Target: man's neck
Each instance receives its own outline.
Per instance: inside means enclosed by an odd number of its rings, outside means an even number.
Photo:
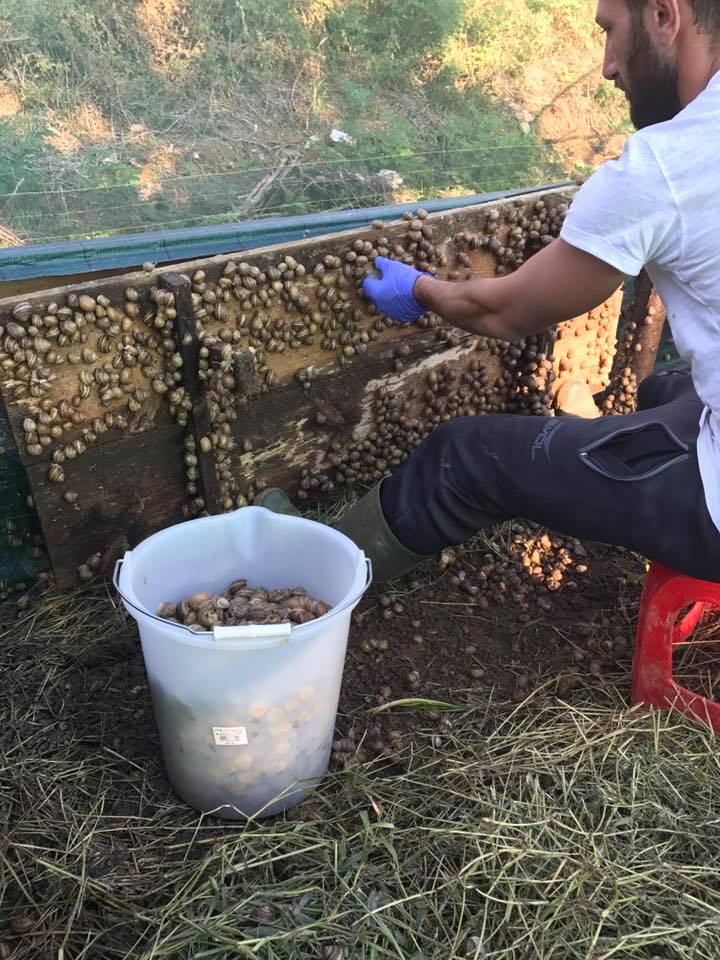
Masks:
[[[691,102],[706,88],[713,77],[720,69],[720,51],[716,46],[710,47],[707,35],[698,33],[695,28],[684,38],[678,56],[678,91],[680,102],[684,108]]]

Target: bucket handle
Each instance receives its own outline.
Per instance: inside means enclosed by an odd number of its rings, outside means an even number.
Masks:
[[[195,638],[206,636],[213,636],[213,631],[196,631],[180,623],[172,623],[140,607],[128,599],[122,592],[119,584],[120,570],[124,562],[124,557],[117,560],[114,568],[112,581],[115,588],[122,601],[137,612],[166,626],[172,626],[183,630]],[[332,614],[338,613],[357,603],[369,587],[372,581],[372,563],[369,557],[363,556],[366,567],[366,574],[365,583],[361,590],[343,604],[333,608],[313,623],[317,622]],[[303,625],[292,626],[292,631],[301,629]],[[275,630],[282,625],[271,625]],[[228,628],[234,630],[244,628]],[[213,639],[221,639],[220,636]],[[224,639],[233,639],[229,637]]]
[[[214,641],[237,641],[241,644],[248,640],[253,641],[253,647],[267,647],[280,645],[289,642],[291,637],[291,623],[286,621],[278,624],[246,624],[235,626],[215,626],[212,631]]]

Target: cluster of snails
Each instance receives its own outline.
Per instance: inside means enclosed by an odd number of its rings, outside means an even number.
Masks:
[[[429,427],[420,423],[420,419],[410,417],[408,410],[411,399],[407,396],[394,396],[385,388],[379,388],[374,396],[372,411],[372,428],[366,433],[354,431],[347,445],[338,440],[332,441],[327,453],[327,462],[331,470],[327,477],[302,469],[297,498],[304,499],[310,491],[319,487],[320,491],[332,489],[334,485],[372,484],[400,465],[429,432]]]
[[[86,583],[94,579],[100,571],[102,558],[101,553],[97,552],[87,559],[87,561],[78,567],[78,578],[81,583]]]
[[[487,553],[476,556],[466,551],[459,560],[456,550],[449,548],[441,553],[439,561],[440,568],[449,571],[451,585],[467,598],[467,603],[486,609],[491,606],[508,602],[519,608],[524,618],[529,618],[535,606],[547,611],[551,605],[547,595],[563,587],[572,590],[577,588],[577,578],[587,574],[586,550],[578,540],[540,532],[524,523],[518,521],[512,524],[509,549],[501,553]]]
[[[601,406],[605,414],[621,414],[633,412],[636,408],[636,397],[638,386],[637,376],[631,366],[633,358],[643,352],[642,335],[647,327],[658,323],[660,319],[654,306],[650,305],[644,318],[640,321],[630,319],[624,325],[615,360],[613,375],[607,387]],[[632,303],[631,310],[636,305]]]
[[[467,613],[471,615],[506,604],[519,611],[519,620],[528,622],[552,609],[552,596],[561,589],[573,590],[589,571],[586,551],[579,541],[546,532],[524,522],[515,521],[508,528],[507,544],[498,541],[492,551],[471,544],[461,548],[448,548],[439,555],[437,565],[443,576],[440,583],[451,591],[447,599],[457,606],[459,602],[465,604]],[[425,685],[423,668],[434,642],[423,634],[420,608],[416,599],[427,596],[421,580],[407,578],[401,592],[386,592],[377,597],[377,605],[353,613],[353,622],[360,625],[375,617],[375,628],[367,629],[357,646],[358,651],[373,664],[373,676],[384,678],[383,665],[394,630],[386,634],[381,621],[403,619],[412,630],[412,645],[407,649],[407,670],[401,675],[396,673],[379,687],[377,698],[379,705],[397,696],[430,694]],[[467,641],[462,647],[465,658],[468,685],[476,685],[484,680],[483,646]],[[515,658],[509,666],[518,668],[514,676],[513,700],[521,700],[527,695],[530,676],[519,659],[520,643],[514,641],[509,653]],[[344,750],[345,739],[341,739],[334,744],[337,755],[334,760],[342,765],[345,759],[342,754],[355,751]],[[589,655],[591,671],[607,654],[607,650],[598,649],[597,654]],[[476,631],[472,620],[461,627],[464,634]]]
[[[552,385],[555,378],[554,367],[554,357],[551,351],[554,341],[554,332],[544,335],[535,335],[518,342],[505,344],[502,352],[503,370],[501,381],[504,385],[505,411],[533,415],[546,416],[550,414],[552,402]]]
[[[396,395],[384,387],[378,388],[373,399],[370,429],[366,432],[355,430],[347,447],[334,440],[327,454],[328,463],[334,470],[334,483],[345,485],[374,483],[401,465],[437,424],[454,416],[479,412],[486,401],[486,380],[484,363],[474,359],[461,375],[451,364],[442,364],[426,373],[424,390],[412,388],[404,394]],[[414,416],[409,410],[416,400],[418,409]],[[306,479],[301,477],[300,492],[301,500]]]
[[[54,301],[41,307],[24,301],[15,305],[0,338],[0,363],[6,392],[26,407],[22,422],[25,452],[32,457],[47,456],[50,461],[47,477],[51,483],[65,483],[65,462],[80,456],[109,429],[127,430],[135,417],[144,415],[151,394],[166,395],[170,412],[180,424],[187,423],[192,405],[183,385],[182,360],[172,331],[176,314],[173,293],[152,286],[149,292],[149,303],[143,304],[139,289],[127,287],[123,307],[114,307],[107,296],[70,293],[62,306]],[[106,410],[103,415],[85,416],[82,409],[86,401]],[[77,501],[77,493],[67,488],[62,498],[70,505]],[[59,389],[67,389],[67,396],[58,397]]]
[[[552,595],[562,588],[572,590],[588,572],[586,551],[577,540],[548,533],[518,520],[508,527],[508,543],[492,552],[470,546],[443,550],[438,559],[438,567],[445,575],[441,583],[449,585],[451,602],[463,601],[471,613],[506,604],[520,608],[522,621],[537,618],[539,607],[544,613],[552,609]],[[372,664],[372,676],[377,678],[377,703],[381,704],[398,697],[435,695],[426,685],[425,668],[434,655],[434,641],[423,634],[416,597],[426,596],[422,582],[408,578],[401,593],[387,592],[378,596],[376,605],[354,613],[353,620],[357,625],[374,622],[373,629],[367,628],[357,647],[358,653]],[[392,755],[397,735],[379,728],[359,735],[351,725],[346,734],[333,742],[333,763],[341,767],[355,759],[367,759],[375,754]],[[392,621],[403,618],[413,632],[411,645],[405,648],[407,658],[406,669],[387,674],[383,667],[396,627],[385,630],[382,621]],[[466,665],[466,685],[475,686],[482,683],[485,675],[482,644],[478,645],[469,634],[477,631],[471,621],[462,627],[461,643]],[[518,702],[528,695],[532,679],[520,656],[521,646],[517,640],[509,651],[509,674],[513,679],[512,699]],[[587,659],[590,673],[597,673],[615,648],[598,640],[587,653],[588,644],[572,649],[575,662]],[[427,717],[441,721],[441,714],[427,710]],[[563,691],[571,690],[571,681],[563,684]],[[431,672],[437,682],[437,667]],[[572,668],[570,677],[578,675]]]
[[[638,384],[636,375],[630,367],[625,367],[618,378],[610,384],[602,402],[601,407],[604,414],[622,414],[634,412],[636,405],[636,399]]]
[[[511,272],[524,262],[527,257],[549,243],[559,234],[569,207],[568,203],[561,201],[553,205],[541,198],[528,205],[525,200],[517,199],[503,215],[496,209],[490,210],[482,229],[478,231],[467,230],[455,236],[456,266],[448,274],[448,279],[465,279],[468,275],[463,273],[462,268],[468,269],[472,266],[467,250],[487,249],[496,259],[496,275],[503,275]]]
[[[247,579],[237,579],[218,595],[200,591],[177,603],[165,602],[158,607],[157,616],[169,621],[182,624],[200,632],[211,630],[216,626],[230,626],[290,623],[303,624],[321,617],[330,610],[330,606],[322,601],[311,597],[303,587],[270,589],[259,587],[249,587]]]
[[[613,297],[589,313],[585,320],[576,320],[558,325],[554,350],[557,370],[559,379],[580,379],[592,384],[604,385],[609,381],[616,349],[616,332],[621,296],[619,291]]]
[[[390,322],[359,297],[362,279],[370,272],[375,257],[399,255],[414,261],[415,254],[436,257],[431,245],[432,227],[425,223],[426,211],[419,211],[416,220],[408,213],[409,227],[405,246],[379,235],[373,242],[357,238],[343,256],[324,254],[311,271],[288,253],[278,262],[261,267],[243,260],[228,260],[216,284],[201,269],[191,275],[194,318],[200,342],[200,378],[206,382],[208,405],[213,434],[211,440],[225,510],[245,505],[263,485],[259,480],[241,492],[229,456],[235,445],[230,425],[248,398],[238,391],[232,368],[232,348],[242,343],[253,350],[260,393],[276,385],[279,378],[268,362],[269,355],[316,346],[336,353],[338,365],[348,364],[354,355],[363,353],[371,340],[375,340]],[[313,365],[297,367],[294,378],[307,390],[318,373]],[[202,512],[205,503],[197,496],[195,478],[188,476],[191,512]],[[211,349],[223,347],[223,361],[218,367],[212,367]],[[362,323],[364,312],[375,316],[370,326]],[[197,454],[189,448],[185,460]]]
[[[550,390],[553,381],[552,358],[541,350],[540,338],[533,337],[516,345],[479,338],[475,348],[478,352],[496,354],[503,358],[503,373],[496,380],[488,381],[486,364],[478,358],[468,359],[463,368],[456,364],[440,363],[425,375],[423,387],[413,386],[398,395],[386,387],[376,389],[363,430],[357,427],[346,442],[338,439],[331,440],[320,469],[302,468],[296,498],[303,501],[312,494],[332,491],[336,486],[371,485],[395,470],[438,424],[453,418],[511,410],[533,414],[550,414]],[[318,422],[325,424],[325,416],[320,412]],[[405,347],[396,352],[403,357]]]
[[[232,444],[229,427],[248,398],[237,394],[232,369],[213,369],[210,352],[220,345],[226,347],[229,361],[234,346],[248,346],[254,353],[260,394],[278,383],[278,375],[270,363],[273,355],[315,347],[335,354],[337,364],[343,367],[393,324],[362,297],[362,283],[377,256],[392,257],[434,274],[449,267],[448,276],[460,278],[463,266],[471,267],[470,251],[486,248],[496,258],[499,273],[506,272],[559,233],[568,205],[560,200],[554,204],[540,199],[529,204],[518,199],[501,211],[493,208],[481,216],[475,231],[466,230],[441,247],[436,243],[435,229],[424,210],[403,214],[404,230],[392,238],[384,235],[383,221],[373,221],[371,239],[356,238],[342,254],[323,253],[313,267],[304,265],[289,253],[276,262],[251,263],[245,260],[229,259],[216,282],[203,269],[191,274],[194,317],[201,344],[200,375],[207,383],[213,431],[226,437],[222,444],[212,443],[226,510],[250,500],[262,485],[256,481],[241,489],[228,462]],[[297,366],[294,378],[307,390],[319,372],[313,364]],[[301,477],[302,491],[312,482],[313,488],[332,489],[333,480],[306,476]],[[419,323],[426,328],[440,325],[440,319],[429,313]],[[452,344],[455,332],[442,330],[441,336]],[[395,359],[395,370],[403,369],[402,356]],[[252,475],[252,461],[246,464]]]

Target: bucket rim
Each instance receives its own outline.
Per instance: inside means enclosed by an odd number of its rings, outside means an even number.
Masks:
[[[197,525],[209,525],[241,513],[262,513],[270,516],[285,523],[295,524],[312,525],[323,528],[325,534],[333,539],[347,541],[357,550],[359,556],[364,555],[362,551],[352,539],[333,527],[307,517],[288,514],[279,514],[269,510],[265,507],[259,506],[253,504],[224,513],[214,514],[191,518],[156,530],[144,538],[131,550],[125,551],[124,558],[133,553],[139,551],[164,535],[168,530],[192,524]]]

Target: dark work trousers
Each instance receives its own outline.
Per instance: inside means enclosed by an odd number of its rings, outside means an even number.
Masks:
[[[639,385],[637,413],[589,419],[566,416],[551,418],[504,414],[459,418],[440,424],[399,470],[383,482],[381,493],[382,512],[394,534],[407,549],[426,556],[466,540],[480,530],[514,517],[532,521],[565,535],[628,547],[679,572],[720,583],[720,535],[706,508],[696,451],[702,405],[687,374],[655,374]]]

